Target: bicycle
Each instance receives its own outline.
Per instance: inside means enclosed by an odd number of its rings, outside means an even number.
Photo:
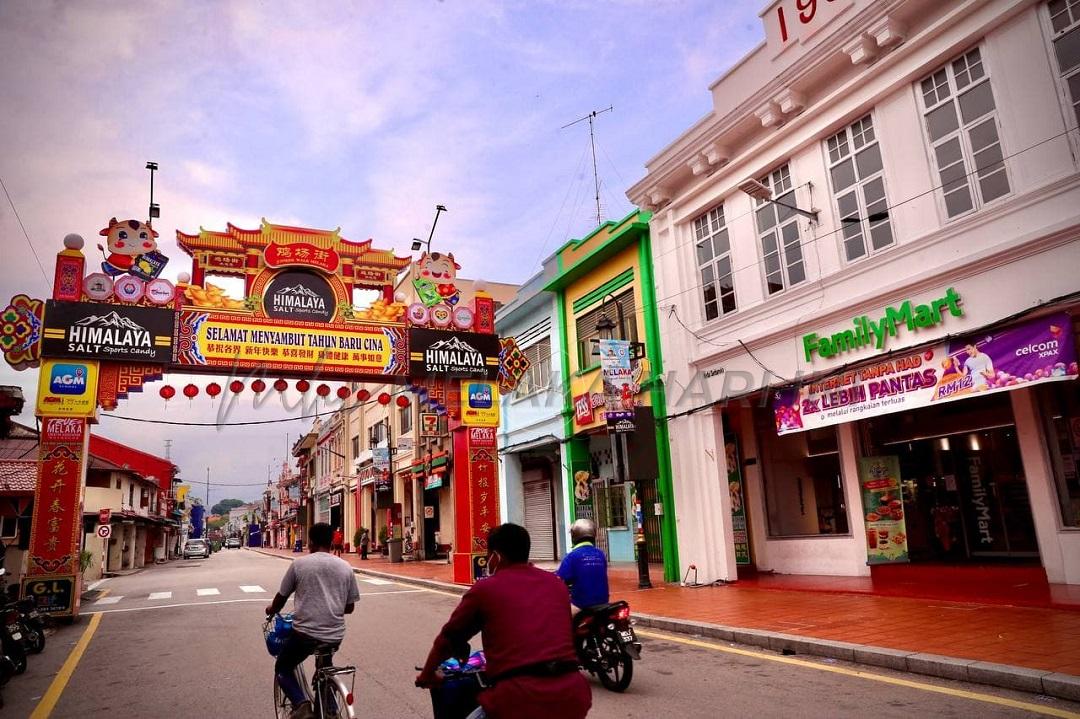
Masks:
[[[333,655],[337,649],[336,644],[320,643],[313,654],[316,668],[309,685],[303,663],[296,666],[295,675],[299,686],[303,689],[306,699],[310,701],[316,719],[355,719],[354,707],[355,666],[338,667],[333,665]],[[294,708],[291,702],[279,685],[275,676],[273,683],[275,715],[276,719],[287,719]],[[267,617],[263,627],[264,639],[270,635],[275,617]]]

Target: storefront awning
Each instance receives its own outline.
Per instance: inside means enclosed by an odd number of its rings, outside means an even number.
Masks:
[[[508,446],[499,450],[499,454],[518,453],[537,449],[551,445],[555,445],[555,452],[560,441],[555,435],[548,434],[541,437]]]

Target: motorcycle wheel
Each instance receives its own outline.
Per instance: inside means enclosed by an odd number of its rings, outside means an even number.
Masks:
[[[7,653],[12,665],[13,670],[16,675],[21,675],[27,670],[27,656],[24,650],[20,647]]]
[[[34,654],[39,654],[45,649],[45,636],[43,631],[39,629],[29,629],[27,632],[27,645],[30,652]]]
[[[610,691],[621,693],[627,689],[631,682],[633,675],[633,660],[623,649],[618,639],[610,635],[606,635],[602,638],[600,647],[601,657],[601,665],[597,667],[597,675],[602,685]]]

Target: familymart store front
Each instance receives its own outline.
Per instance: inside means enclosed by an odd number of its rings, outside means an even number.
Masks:
[[[799,337],[799,350],[810,367],[819,355],[833,361],[833,369],[798,383],[727,404],[723,413],[724,434],[736,443],[749,517],[750,567],[782,573],[912,578],[928,582],[973,572],[1042,582],[1080,584],[1080,400],[1076,348],[1078,303],[1072,298],[1051,303],[992,324],[972,323],[960,290],[951,288],[921,300],[904,302],[824,332],[806,332]],[[921,329],[944,338],[917,343]],[[853,357],[851,364],[835,366],[843,356]]]

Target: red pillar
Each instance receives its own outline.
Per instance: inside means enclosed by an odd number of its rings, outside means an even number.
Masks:
[[[499,524],[498,463],[496,444],[496,427],[467,427],[463,426],[456,429],[453,436],[454,446],[455,536],[453,559],[453,578],[455,583],[470,584],[483,576],[486,564],[488,531]]]

